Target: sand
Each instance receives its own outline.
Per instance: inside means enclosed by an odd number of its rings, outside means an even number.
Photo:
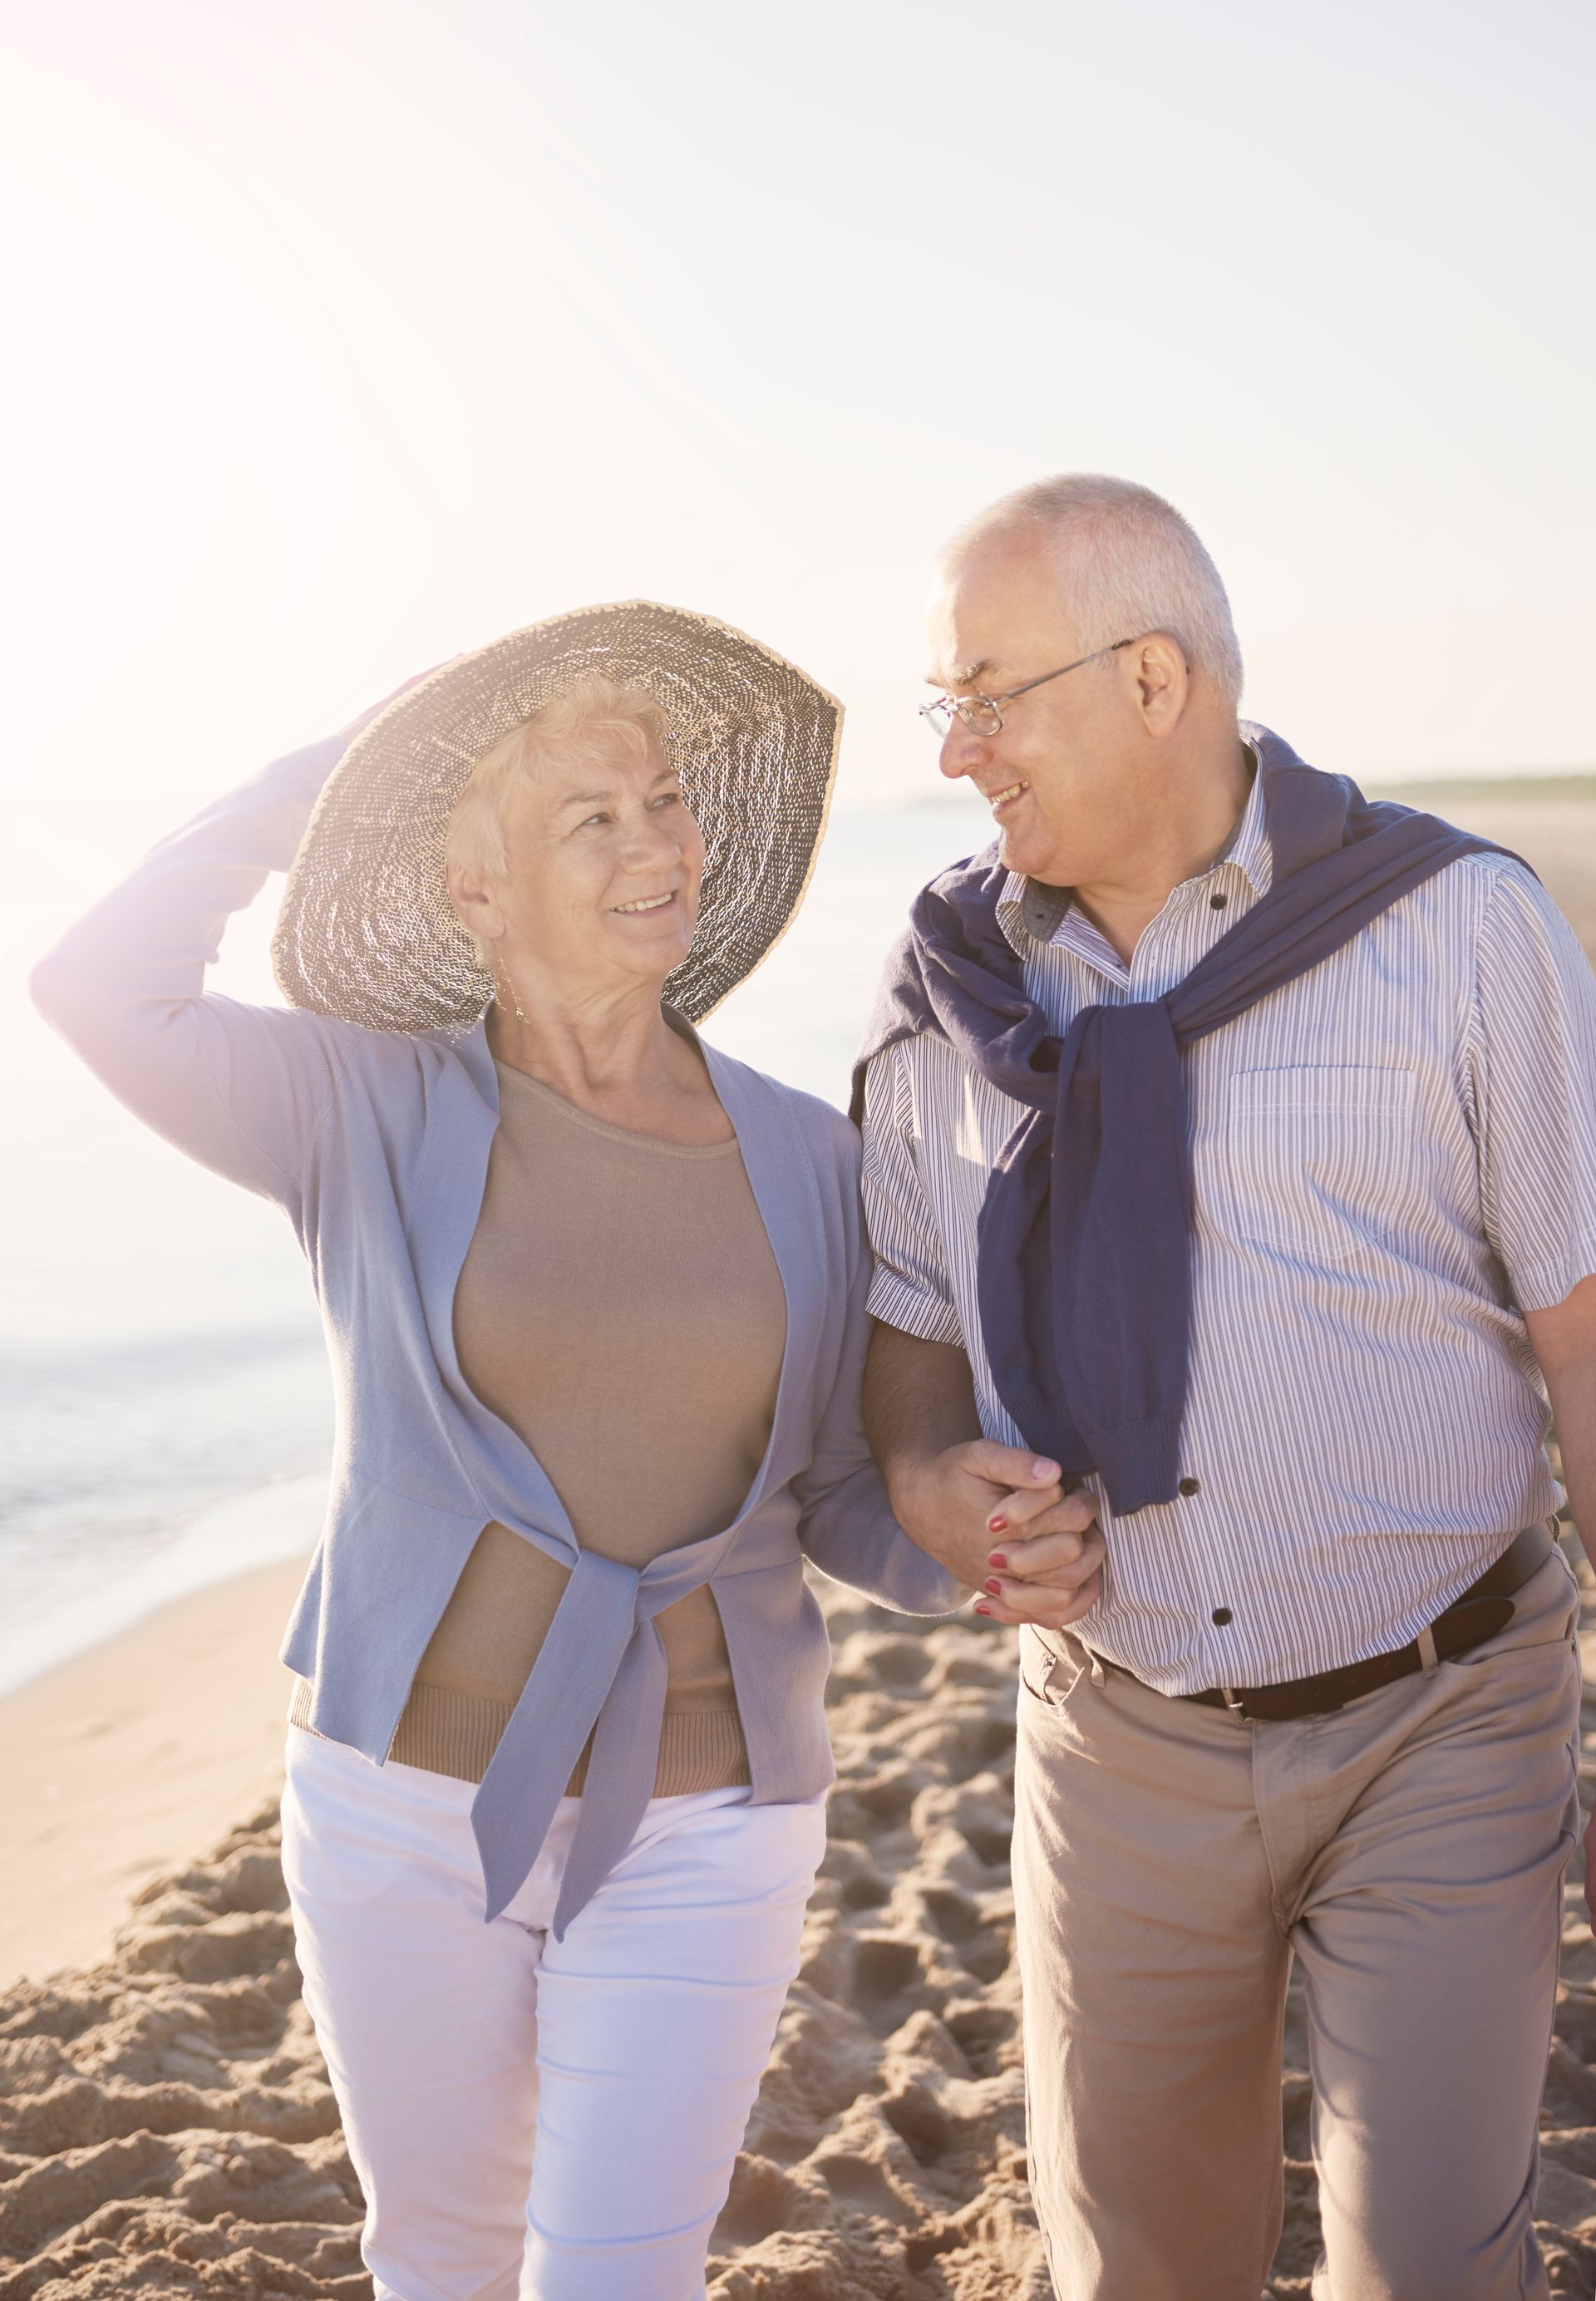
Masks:
[[[1437,814],[1522,856],[1533,867],[1575,929],[1589,956],[1596,962],[1596,807],[1589,803],[1552,799],[1473,800],[1458,798],[1450,790],[1433,803]],[[1404,794],[1410,803],[1425,804],[1415,790]]]
[[[290,1681],[276,1657],[282,1628],[305,1567],[301,1560],[264,1568],[181,1600],[0,1701],[0,1746],[6,1753],[0,1810],[0,1986],[104,1955],[134,1893],[278,1793]]]
[[[1046,2301],[1049,2291],[1027,2192],[1007,1847],[1012,1817],[1015,1679],[1012,1635],[965,1619],[923,1632],[842,1593],[823,1589],[837,1660],[828,1698],[840,1761],[828,1854],[807,1922],[803,1959],[713,2246],[711,2301]],[[360,2198],[299,1988],[277,1851],[274,1799],[268,1798],[202,1859],[145,1885],[104,1960],[0,1995],[0,2301],[98,2301],[134,2294],[252,2301],[368,2301],[357,2252]],[[1571,1884],[1557,2030],[1549,2062],[1542,2231],[1558,2293],[1596,2294],[1596,1947]],[[1316,2236],[1300,2004],[1292,1997],[1283,2099],[1289,2213],[1271,2296],[1304,2297]],[[233,1636],[252,1652],[264,1638],[265,1577],[208,1596],[234,1602]],[[187,1753],[204,1778],[211,1752],[198,1734]],[[174,1635],[169,1622],[133,1635],[148,1640]],[[1596,1768],[1596,1701],[1585,1740]],[[60,1846],[34,1857],[53,1870]]]

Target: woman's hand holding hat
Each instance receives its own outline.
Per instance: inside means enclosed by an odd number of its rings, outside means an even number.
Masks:
[[[441,662],[405,681],[390,693],[359,715],[346,726],[337,731],[347,742],[352,742],[367,726],[371,724],[399,697],[420,685],[436,671],[444,666]]]

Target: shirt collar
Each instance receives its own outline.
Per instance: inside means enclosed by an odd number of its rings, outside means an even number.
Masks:
[[[1008,941],[1023,958],[1027,941],[1048,945],[1055,940],[1074,903],[1072,890],[1050,885],[1011,871],[1007,877],[997,904],[997,920]],[[1247,802],[1224,849],[1207,870],[1185,884],[1198,886],[1226,866],[1241,870],[1257,899],[1270,889],[1273,860],[1264,798],[1264,779],[1256,746],[1242,739],[1253,763],[1251,787]]]

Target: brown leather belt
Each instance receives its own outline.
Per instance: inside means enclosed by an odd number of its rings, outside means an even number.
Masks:
[[[1421,1636],[1404,1646],[1324,1673],[1254,1688],[1217,1687],[1175,1698],[1229,1711],[1246,1719],[1278,1723],[1336,1711],[1358,1698],[1442,1660],[1466,1653],[1504,1629],[1514,1615],[1512,1597],[1550,1558],[1557,1544],[1548,1523],[1542,1520],[1521,1531],[1503,1554],[1441,1612]],[[1133,1674],[1099,1656],[1104,1667],[1128,1677]]]

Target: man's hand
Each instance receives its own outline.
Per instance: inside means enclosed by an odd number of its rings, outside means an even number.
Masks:
[[[913,1539],[962,1581],[983,1592],[975,1610],[1004,1623],[1032,1622],[1040,1627],[1062,1627],[1083,1616],[1099,1595],[1104,1545],[1089,1494],[1062,1493],[1058,1464],[1024,1451],[979,1438],[919,1459],[898,1459],[887,1479],[894,1513]]]
[[[981,1437],[969,1363],[957,1346],[929,1342],[878,1321],[872,1336],[864,1384],[865,1424],[898,1522],[912,1539],[963,1582],[982,1591],[976,1610],[1007,1624],[1029,1621],[1043,1627],[1064,1627],[1085,1615],[1099,1595],[1104,1545],[1089,1495],[1062,1493],[1059,1465],[1047,1458]]]

